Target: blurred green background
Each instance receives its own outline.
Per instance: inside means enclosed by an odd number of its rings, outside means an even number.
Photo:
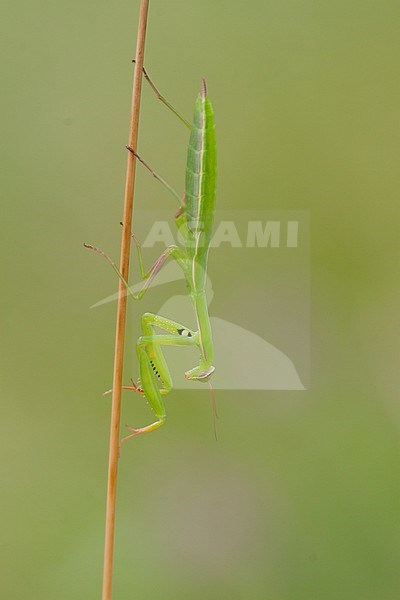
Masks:
[[[218,205],[224,209],[311,210],[311,386],[304,392],[219,392],[219,441],[213,439],[208,393],[178,391],[167,399],[168,425],[157,433],[137,440],[125,447],[120,461],[114,591],[114,599],[311,600],[396,600],[400,595],[399,423],[396,322],[399,201],[399,3],[394,1],[255,1],[251,2],[151,0],[145,64],[163,92],[188,116],[202,76],[206,74],[217,117],[219,156]],[[2,6],[1,157],[2,219],[2,344],[0,597],[6,599],[95,599],[100,598],[110,400],[100,397],[111,381],[116,304],[91,312],[89,306],[115,289],[116,281],[101,260],[82,249],[82,241],[95,242],[118,257],[132,74],[139,1],[5,2]],[[182,189],[187,133],[144,87],[139,149],[177,188]],[[223,276],[214,291],[216,310],[235,303],[268,318],[256,295],[258,272],[254,272],[254,289],[241,289],[238,276],[237,295],[227,294]],[[141,170],[138,177],[137,199],[165,209],[171,199]],[[146,423],[150,415],[140,398],[126,396],[122,423]],[[140,313],[151,308],[156,295],[130,309],[130,333]],[[128,352],[125,381],[132,371],[132,352]],[[236,273],[225,272],[227,286]],[[153,293],[172,293],[173,286]]]

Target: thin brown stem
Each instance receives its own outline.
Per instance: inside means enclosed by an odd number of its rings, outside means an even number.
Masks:
[[[104,556],[102,600],[111,600],[112,586],[116,500],[119,447],[119,441],[122,383],[122,374],[124,351],[127,296],[125,292],[124,284],[120,280],[117,312],[115,346],[113,377],[113,387],[110,433],[107,496]],[[129,135],[129,146],[137,148],[138,132],[143,63],[149,0],[141,0],[140,7],[136,53],[136,63],[138,67],[134,73]],[[136,159],[133,153],[127,152],[127,158],[126,179],[120,261],[120,270],[125,280],[128,280],[134,191]]]

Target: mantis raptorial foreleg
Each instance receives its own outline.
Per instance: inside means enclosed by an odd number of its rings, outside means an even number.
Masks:
[[[172,380],[163,354],[160,345],[196,345],[198,342],[198,333],[186,327],[182,324],[153,313],[145,313],[141,320],[143,336],[138,339],[137,348],[144,346],[149,348],[150,358],[153,360],[155,373],[157,374],[164,389],[168,391],[172,388]],[[170,335],[155,334],[154,329],[156,327],[163,330]],[[155,340],[152,348],[152,340]]]
[[[154,430],[163,425],[166,419],[166,414],[160,391],[158,387],[147,350],[139,350],[139,369],[140,375],[143,380],[142,385],[143,393],[156,417],[156,421],[149,425],[141,428],[127,428],[133,433],[121,439],[121,444],[131,438],[142,433],[146,433]]]
[[[139,338],[137,344],[137,351],[139,362],[139,374],[141,385],[141,391],[147,400],[157,420],[150,425],[140,428],[127,427],[132,433],[122,439],[121,443],[137,435],[150,432],[164,424],[166,419],[165,410],[161,395],[169,392],[173,385],[172,379],[161,348],[162,345],[184,346],[193,346],[198,345],[198,334],[181,324],[152,313],[145,313],[142,317],[142,330],[145,335]],[[164,329],[169,334],[154,334],[154,327]],[[162,388],[158,387],[160,382]]]

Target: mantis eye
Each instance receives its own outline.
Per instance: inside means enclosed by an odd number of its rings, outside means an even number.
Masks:
[[[191,332],[186,329],[181,329],[177,330],[179,335],[187,337],[192,337],[192,336]]]

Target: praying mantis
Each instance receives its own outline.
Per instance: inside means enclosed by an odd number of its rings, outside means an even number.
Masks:
[[[206,81],[202,79],[201,90],[195,102],[193,124],[188,123],[158,91],[144,68],[144,76],[158,97],[190,130],[186,167],[185,190],[182,199],[131,147],[127,147],[145,167],[179,199],[181,205],[173,218],[180,233],[183,247],[171,245],[166,248],[148,271],[144,269],[141,247],[134,234],[132,234],[137,250],[141,277],[145,282],[141,290],[135,294],[113,260],[102,250],[88,243],[84,246],[102,255],[111,265],[124,284],[129,295],[135,300],[140,300],[168,258],[172,258],[182,270],[188,292],[192,301],[197,323],[197,330],[193,330],[182,324],[156,314],[145,312],[141,318],[142,334],[136,342],[139,374],[138,386],[132,381],[132,386],[122,387],[143,394],[157,420],[146,426],[138,428],[128,427],[131,433],[123,438],[121,443],[138,435],[150,432],[162,426],[167,418],[162,396],[170,392],[174,385],[162,350],[162,346],[186,346],[198,348],[199,354],[199,364],[185,373],[185,379],[207,383],[215,368],[213,364],[214,350],[205,290],[208,257],[214,219],[216,198],[216,144],[213,108],[207,93]],[[155,328],[163,330],[162,334],[155,332]]]

